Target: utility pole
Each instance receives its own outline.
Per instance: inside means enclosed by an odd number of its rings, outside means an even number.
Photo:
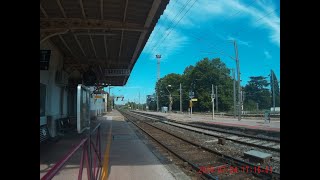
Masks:
[[[236,59],[237,72],[238,80],[238,119],[240,122],[241,118],[241,106],[242,102],[241,98],[242,100],[241,95],[241,89],[240,80],[241,82],[240,73],[240,67],[239,63],[238,54],[237,44],[235,40],[234,39],[234,44]]]
[[[172,110],[172,98],[171,93],[168,89],[167,86],[166,88],[169,94],[169,112],[173,111]],[[171,87],[171,85],[168,85],[168,87]]]
[[[192,99],[194,96],[194,92],[191,90],[190,89],[189,96],[190,100],[189,100],[190,114],[190,119],[192,116],[192,108],[193,102],[192,104]]]
[[[140,90],[139,93],[139,101],[138,110],[140,110]]]
[[[272,83],[272,87],[273,101],[273,113],[275,113],[275,98],[274,85],[274,78],[272,70],[271,71],[271,75]]]
[[[160,60],[161,56],[159,53],[157,56],[156,54],[157,62],[157,81],[159,81],[160,77]],[[156,91],[157,99],[157,113],[159,110],[159,99],[158,94]]]
[[[236,70],[232,69],[233,77],[233,93],[234,107],[234,118],[236,118],[236,82],[235,75],[235,71]]]
[[[169,99],[169,111],[171,114],[172,110],[172,97],[170,92]]]
[[[182,93],[181,82],[180,85],[180,112],[182,115]]]
[[[242,99],[241,108],[241,114],[244,113],[243,100],[244,102],[244,91],[241,90],[241,101]]]
[[[190,119],[192,115],[192,108],[193,106],[192,99],[190,99],[191,108],[190,109]]]
[[[211,96],[212,100],[212,120],[214,120],[214,98],[215,94],[214,93],[214,88],[212,83],[212,92]]]
[[[215,95],[216,103],[216,110],[218,113],[218,95],[217,86],[215,86],[216,88],[216,97]]]

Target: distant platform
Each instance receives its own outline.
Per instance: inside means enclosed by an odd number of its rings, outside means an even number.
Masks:
[[[241,119],[241,121],[232,117],[221,117],[217,115],[216,114],[214,118],[212,121],[212,116],[196,114],[193,114],[190,118],[190,115],[185,113],[186,114],[173,113],[151,112],[141,111],[139,112],[145,113],[162,116],[168,119],[184,122],[198,122],[217,125],[221,126],[230,127],[234,127],[258,130],[276,132],[280,132],[280,120],[271,120],[270,124],[269,122],[265,123],[265,121],[260,119]]]

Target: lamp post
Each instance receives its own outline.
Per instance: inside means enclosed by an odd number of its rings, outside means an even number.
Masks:
[[[180,90],[179,88],[180,92],[180,112],[182,115],[182,93],[181,82],[180,84]]]
[[[160,60],[161,56],[159,53],[157,56],[156,54],[157,62],[157,81],[159,81],[160,77]],[[157,113],[159,110],[159,99],[158,94],[156,91],[157,101]]]
[[[171,85],[167,85],[169,86],[166,86],[166,88],[169,93],[169,112],[171,112],[172,108],[172,98],[171,93],[168,89],[167,87],[171,87]]]

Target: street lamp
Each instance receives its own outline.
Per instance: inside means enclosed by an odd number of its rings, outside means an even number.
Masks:
[[[171,93],[168,89],[167,87],[171,87],[171,85],[167,85],[169,86],[166,86],[166,88],[169,93],[169,112],[173,111],[172,110],[172,98]]]

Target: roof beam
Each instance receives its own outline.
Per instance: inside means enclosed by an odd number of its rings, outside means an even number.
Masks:
[[[125,8],[124,12],[123,23],[125,23],[127,10],[128,2],[128,0],[126,0]]]
[[[161,0],[154,0],[151,8],[148,14],[147,19],[144,26],[145,27],[149,28],[151,24],[155,14],[156,14],[156,10],[157,11],[160,4],[161,4]]]
[[[103,0],[100,0],[100,4],[101,16],[102,21],[104,19],[103,12]]]
[[[124,30],[122,30],[121,34],[121,38],[119,50],[119,55],[118,55],[120,58],[122,50],[123,38]],[[123,23],[125,23],[127,10],[128,2],[128,0],[126,0],[125,9],[124,10]]]
[[[72,33],[76,41],[82,52],[85,57],[86,57],[86,55],[82,47],[80,42],[79,41],[77,37],[74,33]]]
[[[80,5],[82,13],[84,19],[86,19],[86,17],[83,5],[83,1],[81,0],[80,1]]]
[[[70,29],[71,30],[86,30],[91,29],[112,30],[117,30],[134,31],[143,32],[149,29],[135,23],[127,23],[112,21],[102,20],[90,19],[68,18],[40,18],[40,31],[53,31]]]
[[[45,18],[48,18],[48,16],[41,4],[40,5],[40,9],[43,14],[44,14]]]
[[[60,39],[65,46],[69,51],[71,54],[71,55],[75,57],[75,56],[69,46],[60,34],[58,35]]]
[[[65,62],[69,62],[69,64],[74,64],[79,60],[86,60],[93,64],[98,64],[108,66],[115,66],[120,67],[122,68],[127,67],[127,63],[120,63],[115,60],[117,59],[114,59],[106,64],[105,61],[105,59],[94,59],[81,57],[77,58],[73,57],[66,57],[63,59],[67,61]]]
[[[62,13],[64,18],[68,18],[67,17],[64,10],[63,6],[61,4],[60,0],[56,0],[57,3],[61,12]]]
[[[60,39],[68,50],[69,50],[72,55],[73,56],[76,58],[73,59],[77,59],[76,60],[80,65],[82,69],[84,69],[82,65],[76,57],[72,51],[68,45],[60,34],[58,35]]]
[[[121,38],[119,50],[119,55],[118,55],[120,58],[122,50],[123,38],[124,31],[122,29]]]
[[[90,39],[93,49],[96,59],[97,58],[96,49],[95,48],[91,34],[89,34]],[[88,33],[91,33],[89,31],[88,29]]]
[[[66,29],[68,30],[53,32],[41,32],[40,35],[40,44],[41,44],[48,39],[54,36],[64,34],[68,32],[70,30]]]
[[[106,61],[108,58],[108,53],[107,48],[106,35],[104,35],[104,44],[106,56]]]
[[[106,81],[106,77],[105,77],[101,67],[102,66],[98,65],[99,69],[101,74],[100,74],[102,79],[104,80],[102,81]]]
[[[145,22],[144,27],[145,28],[149,29],[149,28],[156,13],[161,3],[161,0],[154,0],[151,8],[148,14],[147,18]],[[138,41],[137,45],[131,60],[129,64],[128,69],[131,70],[139,52],[141,50],[143,42],[147,33],[147,31],[143,31],[140,35],[140,37]],[[123,84],[123,86],[126,82],[129,76],[127,76],[124,79]]]

